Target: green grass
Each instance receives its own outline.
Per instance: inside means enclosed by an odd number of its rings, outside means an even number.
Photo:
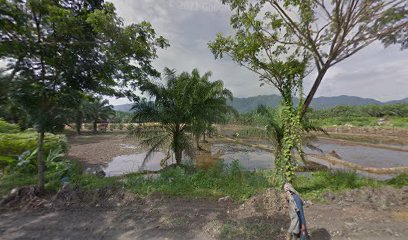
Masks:
[[[235,200],[240,201],[246,200],[253,195],[272,186],[268,181],[268,173],[263,171],[251,172],[243,171],[236,163],[223,168],[221,164],[211,168],[207,171],[201,170],[191,173],[180,167],[173,168],[162,172],[157,178],[147,178],[136,174],[127,176],[125,180],[125,185],[137,194],[146,195],[156,192],[161,192],[173,196],[183,196],[196,198],[200,197],[211,198],[216,198],[229,196]]]
[[[177,167],[164,170],[159,174],[153,177],[146,176],[136,173],[120,177],[98,177],[91,174],[80,175],[80,168],[78,164],[73,164],[69,171],[52,171],[47,173],[46,178],[47,183],[45,188],[50,192],[56,192],[61,186],[61,178],[65,176],[69,177],[72,184],[79,186],[86,190],[90,190],[113,186],[128,189],[141,196],[146,196],[156,192],[163,193],[172,196],[177,196],[195,198],[215,198],[229,196],[236,201],[240,202],[246,200],[257,193],[273,187],[269,180],[272,175],[272,171],[268,170],[251,172],[245,171],[238,165],[238,161],[226,166],[222,162],[206,171],[202,170],[194,170],[190,167]],[[316,172],[309,176],[299,176],[294,183],[294,187],[299,191],[303,198],[313,200],[321,201],[324,194],[329,191],[334,193],[356,188],[367,187],[372,187],[376,188],[386,186],[392,186],[398,188],[404,186],[408,186],[408,174],[402,174],[392,179],[386,181],[382,181],[360,176],[353,172]],[[35,174],[14,173],[0,177],[0,196],[7,194],[10,190],[16,187],[28,185],[37,183]]]
[[[381,187],[387,185],[387,182],[365,177],[360,176],[354,172],[334,171],[336,172],[316,172],[311,175],[313,176],[304,176],[298,177],[295,181],[294,186],[304,198],[308,199],[317,200],[321,200],[321,198],[325,192],[340,192],[346,190],[364,187],[375,187],[373,188]]]

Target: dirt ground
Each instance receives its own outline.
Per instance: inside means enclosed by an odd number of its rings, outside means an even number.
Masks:
[[[101,239],[228,239],[285,239],[285,231],[289,224],[286,203],[281,193],[269,190],[253,197],[243,204],[233,203],[227,198],[219,200],[178,198],[165,196],[158,194],[142,199],[123,190],[105,188],[92,192],[83,192],[79,190],[70,190],[48,198],[34,208],[24,209],[13,208],[14,204],[5,204],[0,209],[0,240],[25,239],[74,239],[78,240]],[[408,232],[408,189],[400,190],[389,188],[379,190],[367,189],[357,190],[337,195],[327,195],[327,204],[308,204],[304,209],[312,239],[337,239],[341,240],[356,239],[406,239]],[[19,202],[17,206],[24,206],[24,202]]]
[[[89,167],[105,165],[117,156],[137,153],[141,150],[136,139],[129,138],[126,134],[122,133],[101,133],[94,135],[90,134],[81,136],[73,135],[68,138],[70,145],[68,153],[69,158],[77,160],[86,167]]]
[[[77,240],[106,239],[235,239],[285,239],[286,230],[289,225],[286,202],[281,194],[272,190],[268,190],[253,197],[244,203],[234,203],[227,197],[219,200],[207,199],[190,199],[164,196],[158,193],[143,199],[122,189],[103,188],[90,192],[67,188],[53,196],[48,196],[42,199],[30,195],[21,201],[18,197],[0,205],[0,240],[25,239],[73,239]],[[367,239],[407,239],[408,233],[408,187],[400,189],[387,188],[379,189],[359,189],[336,195],[329,193],[325,195],[326,203],[308,204],[305,208],[305,213],[312,239],[332,240]],[[115,156],[134,153],[135,149],[129,148],[129,144],[135,144],[134,140],[127,139],[124,135],[103,134],[95,136],[70,137],[71,146],[69,156],[80,161],[86,166],[106,164]]]

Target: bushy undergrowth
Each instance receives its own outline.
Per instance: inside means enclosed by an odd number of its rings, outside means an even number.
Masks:
[[[197,198],[216,198],[229,196],[236,201],[243,201],[258,193],[270,188],[277,188],[270,183],[273,171],[267,170],[250,172],[242,169],[237,162],[227,165],[220,163],[206,170],[197,170],[190,166],[175,167],[164,170],[157,174],[146,175],[135,173],[120,177],[98,177],[92,174],[81,174],[81,167],[76,163],[69,161],[61,160],[59,161],[47,162],[46,187],[47,191],[56,192],[61,186],[61,178],[67,178],[71,184],[79,186],[86,190],[90,190],[113,186],[128,189],[141,196],[146,196],[156,192],[174,196]],[[408,185],[408,174],[402,174],[389,180],[382,181],[360,176],[356,172],[331,171],[327,172],[315,172],[308,176],[297,176],[293,186],[299,191],[303,198],[320,201],[326,192],[337,192],[364,187],[371,187],[376,188],[386,186],[400,187]],[[36,183],[36,173],[16,171],[12,174],[0,176],[0,196],[9,192],[12,188]]]
[[[192,172],[185,168],[178,167],[172,168],[162,172],[159,176],[153,177],[148,177],[135,174],[127,176],[125,182],[126,186],[135,192],[142,195],[147,195],[154,192],[160,192],[175,196],[202,197],[216,198],[225,196],[229,196],[236,200],[245,200],[256,193],[265,189],[271,186],[268,180],[269,173],[262,171],[252,172],[244,171],[236,161],[229,165],[225,165],[221,162],[207,170],[199,170]]]
[[[75,183],[86,189],[92,189],[101,188],[107,186],[114,186],[123,187],[131,190],[137,194],[144,196],[157,192],[173,196],[179,196],[197,198],[216,198],[228,196],[237,201],[243,201],[256,194],[270,188],[277,188],[269,182],[273,171],[267,170],[253,172],[245,171],[239,166],[238,161],[230,165],[224,165],[221,161],[218,165],[214,166],[207,170],[194,170],[188,167],[176,167],[164,170],[160,174],[144,175],[136,173],[127,175],[123,177],[118,177],[100,178],[90,174],[82,176]],[[338,171],[334,172],[316,172],[309,176],[298,176],[294,183],[295,188],[299,191],[304,199],[321,200],[325,192],[340,192],[345,190],[366,187],[372,187],[376,188],[388,185],[395,187],[408,186],[408,175],[404,174],[392,179],[385,181],[376,180],[371,178],[363,177],[354,172],[347,172]]]
[[[38,141],[38,133],[30,131],[26,132],[7,134],[0,134],[0,155],[19,155],[28,150],[33,151],[37,147]],[[67,149],[67,141],[65,135],[56,135],[49,133],[45,133],[44,146],[45,152],[47,152],[54,148],[59,147],[64,151],[68,150]]]
[[[20,127],[16,124],[12,124],[7,122],[2,119],[0,119],[0,133],[16,133],[20,131]]]
[[[46,161],[45,189],[49,192],[56,192],[62,185],[62,179],[66,177],[69,181],[80,178],[82,170],[80,165],[76,162],[71,161],[61,158]],[[5,195],[9,193],[13,188],[30,185],[36,184],[37,180],[36,169],[33,169],[33,171],[29,171],[21,169],[16,168],[11,172],[7,174],[0,175],[0,197]]]
[[[387,185],[388,182],[361,176],[354,172],[339,171],[329,172],[316,172],[311,175],[313,176],[301,176],[296,179],[294,184],[296,189],[306,198],[311,199],[320,199],[325,192],[339,192],[344,190],[365,187],[379,187]]]

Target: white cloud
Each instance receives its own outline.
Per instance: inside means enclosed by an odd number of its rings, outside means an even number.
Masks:
[[[126,0],[114,0],[119,15],[123,17],[127,23],[138,22],[142,20],[150,21],[157,32],[170,40],[171,47],[166,50],[159,52],[159,58],[153,63],[159,71],[166,67],[174,68],[179,71],[190,71],[197,66],[203,72],[211,70],[213,74],[213,79],[222,79],[227,87],[238,97],[245,97],[266,94],[277,93],[272,87],[267,85],[260,87],[257,75],[227,59],[215,60],[206,44],[215,38],[216,33],[221,32],[230,33],[232,30],[229,24],[230,13],[227,7],[223,5],[217,0],[140,0],[136,1]],[[385,49],[381,44],[376,43],[331,68],[326,75],[318,91],[317,96],[351,95],[374,98],[381,100],[392,100],[408,97],[408,51],[402,51],[396,46]],[[312,73],[305,85],[306,90],[311,87]]]

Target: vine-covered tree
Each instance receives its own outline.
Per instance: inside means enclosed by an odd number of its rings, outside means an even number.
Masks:
[[[2,70],[8,80],[18,91],[13,91],[11,96],[28,114],[37,127],[39,133],[38,150],[38,186],[42,193],[44,189],[44,154],[43,149],[44,133],[53,129],[62,109],[75,107],[80,103],[74,99],[78,92],[88,92],[109,95],[134,97],[131,90],[148,81],[149,76],[159,76],[158,72],[151,66],[151,62],[156,56],[156,49],[166,47],[169,43],[162,37],[157,37],[155,32],[149,23],[145,22],[124,26],[123,20],[116,15],[114,5],[100,0],[0,0],[0,59],[7,61],[7,67]]]
[[[259,0],[255,1],[243,0],[222,0],[223,3],[229,5],[233,13],[231,24],[237,31],[235,37],[225,37],[220,34],[210,46],[216,57],[222,57],[222,53],[229,53],[234,60],[263,75],[268,75],[268,63],[286,53],[289,47],[295,51],[299,49],[305,50],[312,57],[317,73],[314,83],[305,100],[303,107],[303,113],[308,108],[321,82],[329,68],[349,57],[378,40],[383,40],[386,44],[401,43],[403,47],[407,45],[408,17],[408,6],[405,0],[384,0],[380,1],[362,0],[338,0],[334,1],[314,0],[303,1],[277,0]],[[251,50],[249,56],[247,51],[238,52],[239,48]]]
[[[209,46],[216,58],[221,58],[227,55],[244,67],[258,74],[262,82],[274,85],[282,94],[284,105],[288,110],[284,115],[287,120],[287,126],[300,126],[297,122],[303,117],[328,69],[376,41],[381,40],[388,44],[404,42],[404,34],[408,27],[408,7],[405,0],[374,1],[342,0],[331,1],[317,0],[300,1],[290,0],[221,0],[224,4],[229,5],[232,12],[231,25],[236,31],[233,36],[224,36],[220,33]],[[290,108],[291,95],[295,95],[293,91],[302,90],[303,78],[313,64],[317,74],[305,101],[298,107],[302,109],[300,114]],[[296,131],[288,130],[288,147],[297,145]],[[297,93],[302,95],[302,91]]]

